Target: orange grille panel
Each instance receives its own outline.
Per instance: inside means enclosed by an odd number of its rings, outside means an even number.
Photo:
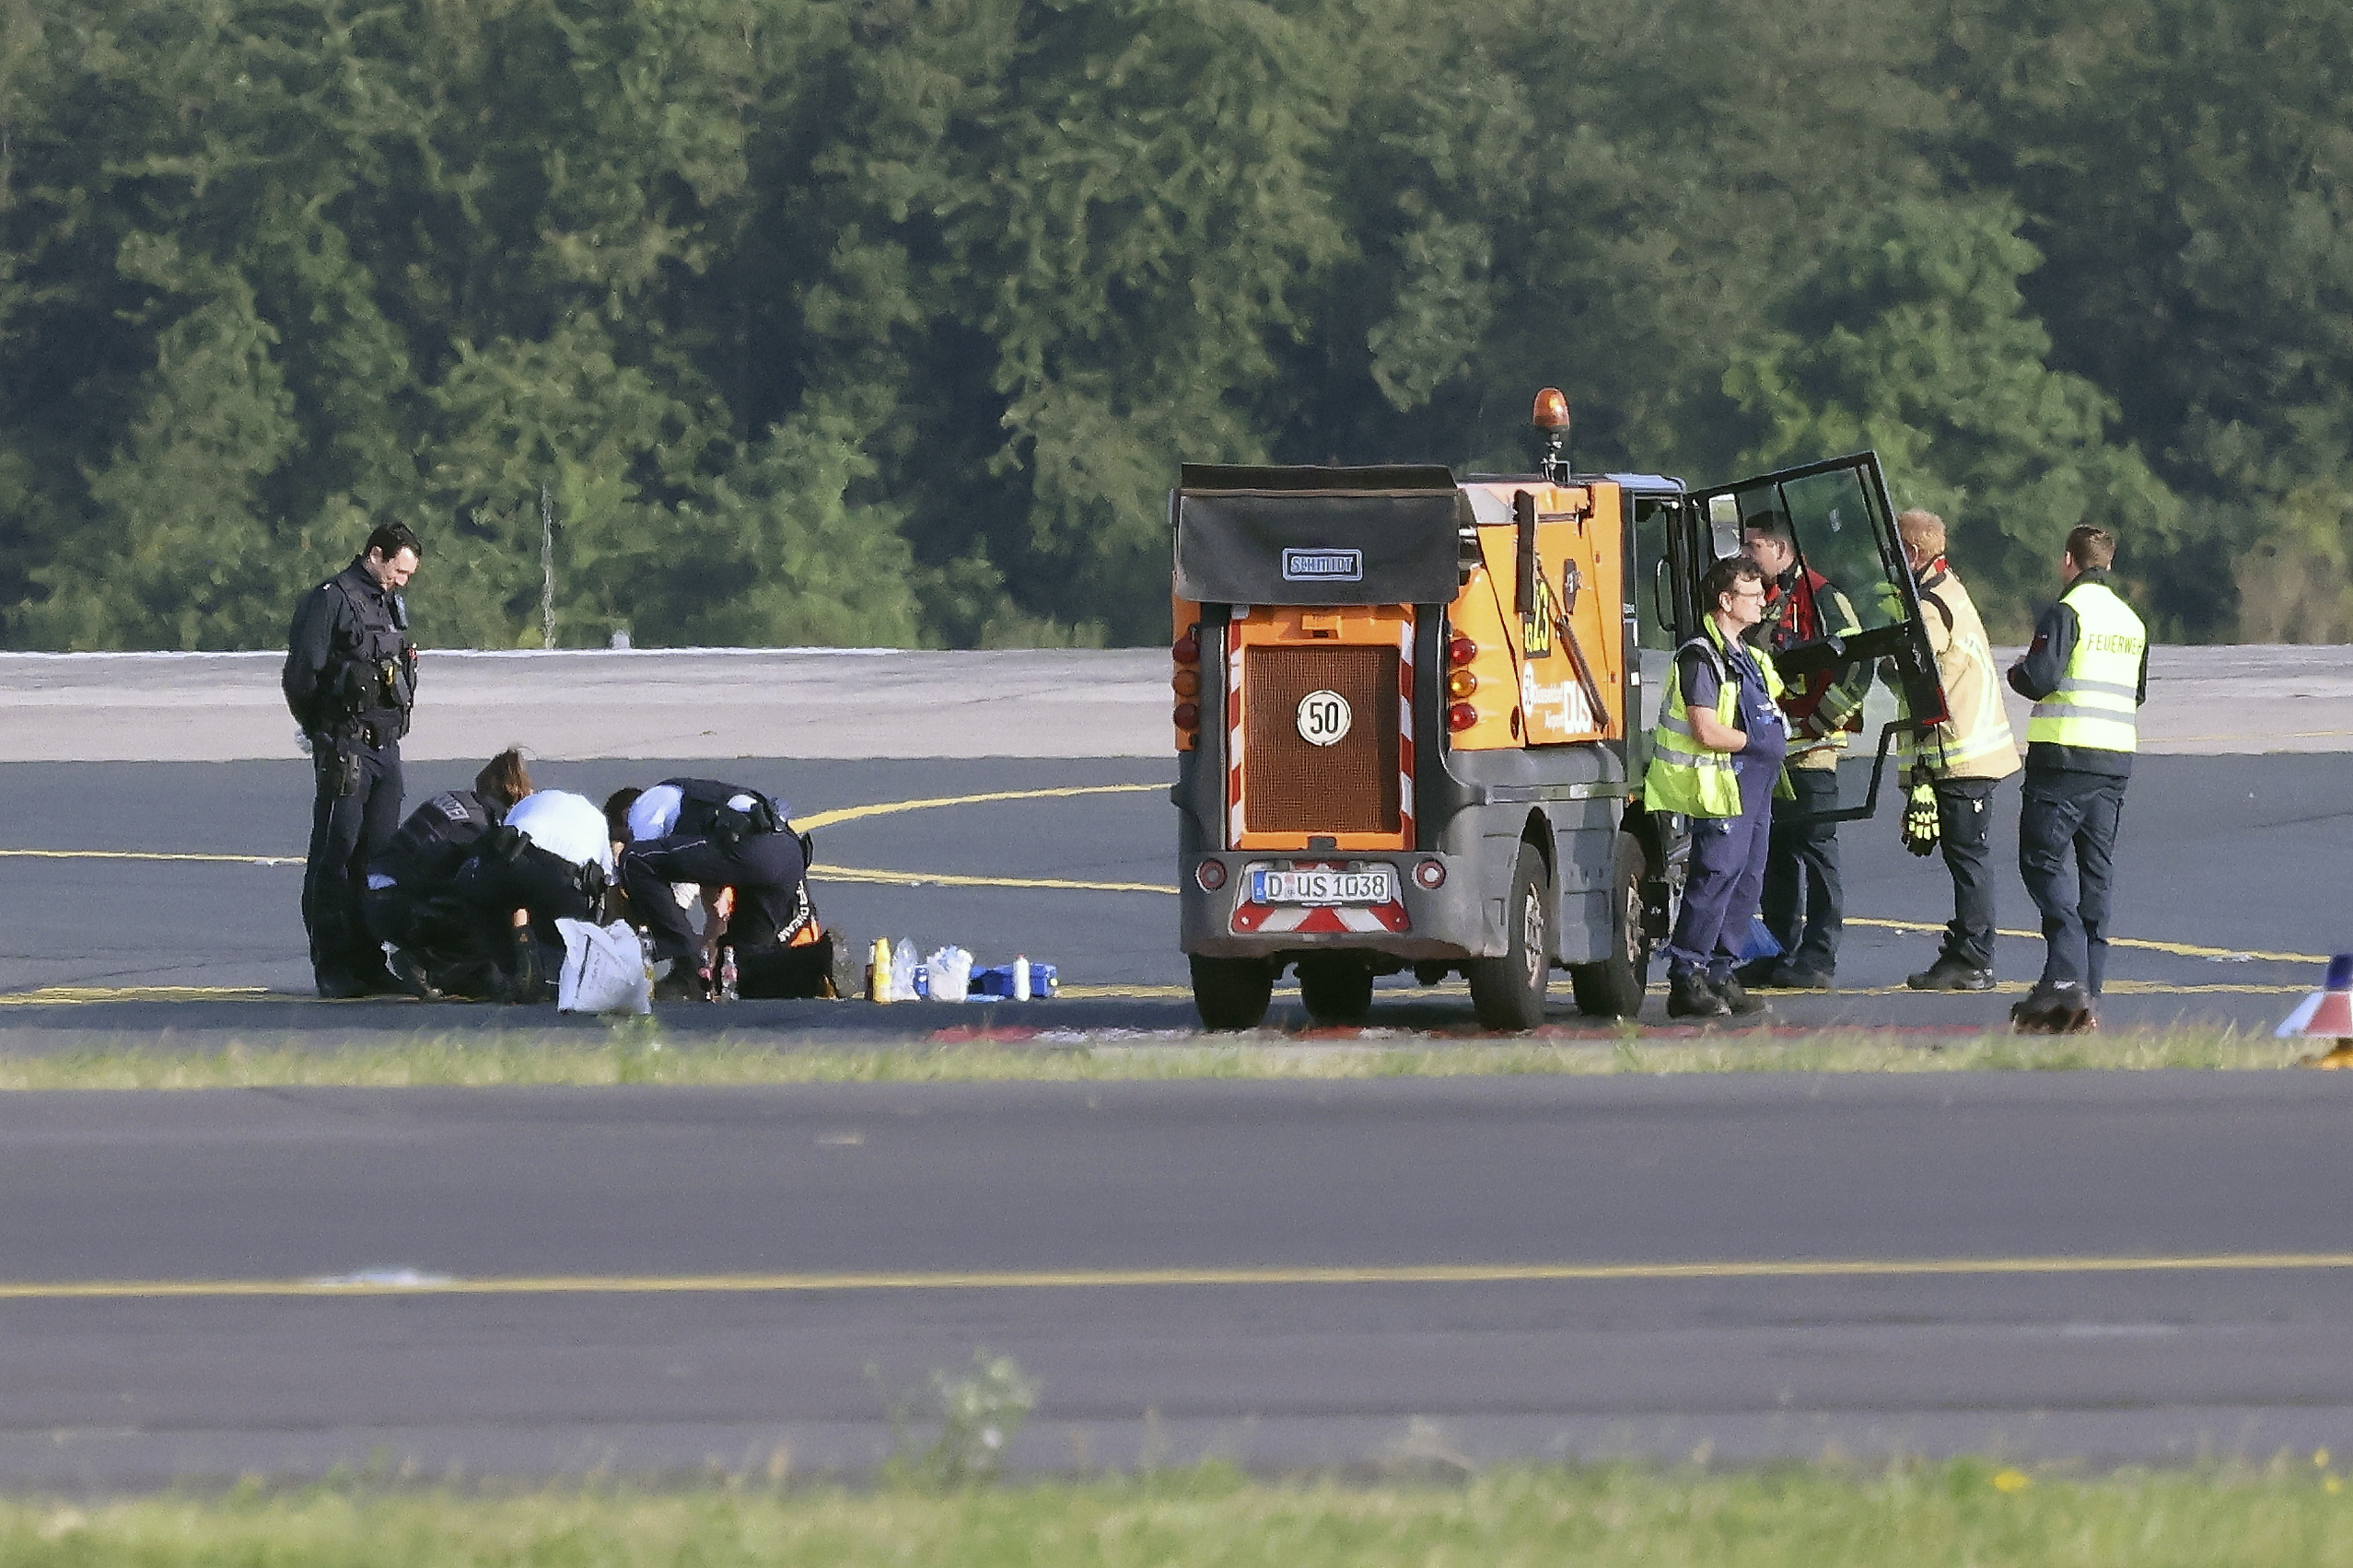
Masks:
[[[1246,650],[1244,668],[1242,780],[1245,828],[1251,833],[1300,834],[1399,833],[1399,655],[1393,646],[1352,645],[1254,645]],[[1328,746],[1312,745],[1298,733],[1298,707],[1302,698],[1322,689],[1341,695],[1351,708],[1351,726],[1340,741]]]

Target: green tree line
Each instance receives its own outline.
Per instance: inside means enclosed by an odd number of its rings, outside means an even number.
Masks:
[[[1152,642],[1165,633],[1166,495],[1179,460],[1421,461],[1521,469],[1529,394],[1554,382],[1578,405],[1578,464],[1715,480],[1871,445],[1902,503],[1935,506],[1998,631],[2022,629],[2071,525],[2115,528],[2126,578],[2164,637],[2337,641],[2353,616],[2353,12],[2322,0],[0,0],[0,636],[23,648],[272,646],[299,589],[339,567],[375,521],[407,520],[428,544],[412,609],[429,645],[531,645],[541,638],[541,490],[554,512],[557,641],[945,645]]]

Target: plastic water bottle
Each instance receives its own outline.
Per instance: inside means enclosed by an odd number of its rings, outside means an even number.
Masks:
[[[891,950],[889,964],[889,977],[892,999],[899,1001],[915,1000],[915,971],[919,959],[911,939],[902,937]]]
[[[722,947],[720,966],[718,971],[719,1001],[732,1002],[739,999],[739,971],[732,947]]]
[[[1027,1001],[1031,998],[1031,981],[1029,963],[1025,955],[1017,955],[1013,969],[1013,1000]]]

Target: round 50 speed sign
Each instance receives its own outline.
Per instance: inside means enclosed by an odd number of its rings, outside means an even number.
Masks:
[[[1339,694],[1329,690],[1317,690],[1300,699],[1297,711],[1297,730],[1303,739],[1316,746],[1331,746],[1345,738],[1350,729],[1353,716],[1349,703]]]

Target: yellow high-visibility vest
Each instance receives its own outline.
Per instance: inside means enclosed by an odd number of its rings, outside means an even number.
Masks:
[[[2145,623],[2103,583],[2079,581],[2061,597],[2078,616],[2079,633],[2059,686],[2033,705],[2028,727],[2029,743],[2133,753],[2136,749],[2139,674],[2146,645]]]
[[[1707,818],[1738,817],[1742,809],[1733,754],[1703,747],[1693,733],[1681,679],[1682,656],[1692,649],[1701,651],[1716,670],[1720,683],[1714,713],[1721,725],[1732,726],[1737,713],[1740,679],[1731,667],[1720,630],[1712,616],[1704,618],[1704,636],[1688,641],[1675,651],[1644,785],[1647,809]],[[1769,657],[1756,656],[1769,697],[1777,702],[1783,686]]]

